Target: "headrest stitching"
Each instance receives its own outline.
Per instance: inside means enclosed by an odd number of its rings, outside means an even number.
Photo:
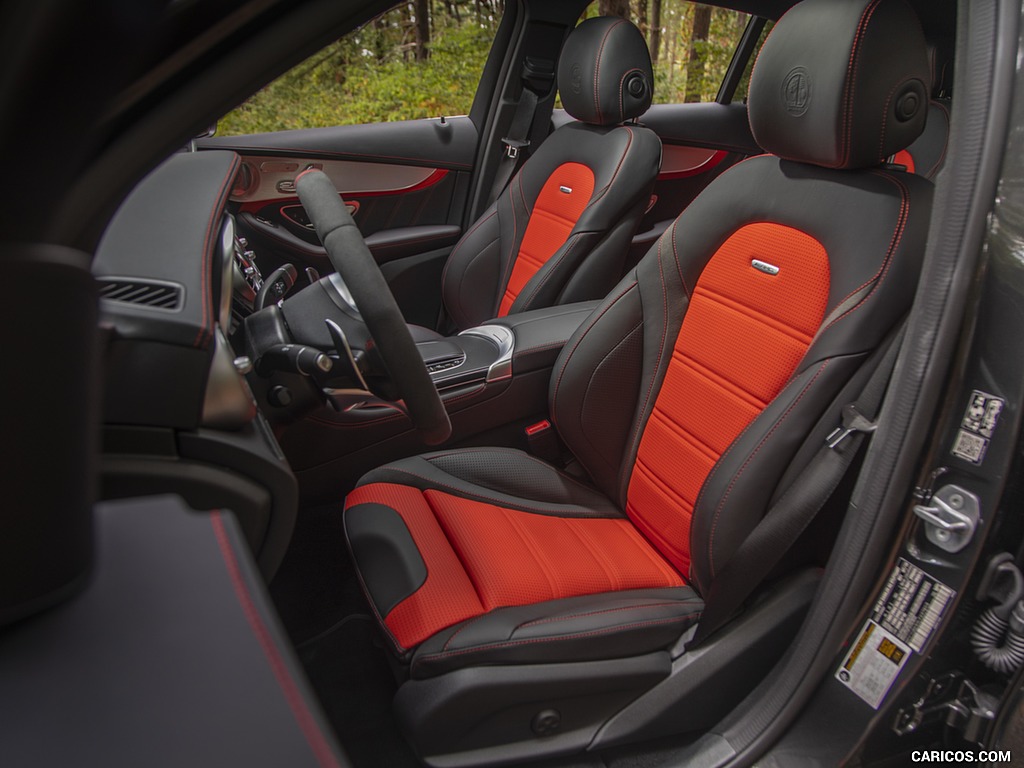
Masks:
[[[841,165],[845,166],[849,161],[850,148],[852,129],[854,92],[856,85],[855,72],[859,59],[860,46],[867,26],[874,12],[878,7],[880,0],[874,0],[863,11],[852,46],[847,72],[847,79],[844,85],[843,120],[844,129],[843,140],[843,153]]]
[[[598,49],[595,60],[594,75],[594,101],[598,123],[603,123],[603,115],[601,110],[599,92],[599,74],[601,58],[605,44],[612,31],[626,21],[621,19],[607,28]]]

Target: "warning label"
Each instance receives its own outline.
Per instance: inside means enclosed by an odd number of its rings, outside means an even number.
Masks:
[[[865,624],[856,641],[835,674],[837,679],[876,710],[879,706],[910,655],[911,650],[897,638],[870,619]]]
[[[982,463],[990,441],[994,433],[1000,415],[1005,405],[1005,400],[979,390],[974,390],[971,395],[950,453],[977,466]]]
[[[928,641],[955,592],[907,560],[899,558],[873,610],[871,618],[874,622],[919,653]]]

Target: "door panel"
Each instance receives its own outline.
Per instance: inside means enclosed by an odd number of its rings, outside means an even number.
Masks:
[[[247,238],[264,274],[286,262],[294,263],[300,272],[311,266],[323,276],[333,270],[294,191],[294,176],[309,166],[320,168],[334,183],[379,262],[408,321],[433,327],[440,311],[440,278],[446,259],[461,233],[461,224],[478,137],[476,127],[467,116],[215,138],[200,142],[200,148],[230,149],[242,155],[243,169],[230,200],[237,214],[240,233]]]

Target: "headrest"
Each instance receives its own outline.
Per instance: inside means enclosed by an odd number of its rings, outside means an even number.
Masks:
[[[762,148],[785,159],[833,168],[860,168],[873,166],[912,143],[923,129],[927,113],[930,79],[925,39],[917,17],[905,0],[804,0],[785,14],[775,25],[763,46],[752,73],[748,102],[749,118],[754,137]]]
[[[951,95],[953,80],[953,46],[952,41],[945,39],[929,41],[927,49],[931,79],[931,92],[932,98],[947,98]]]
[[[630,21],[616,17],[595,17],[584,21],[574,29],[565,42],[560,57],[557,76],[563,106],[568,113],[580,121],[601,125],[616,124],[642,114],[649,108],[652,99],[653,75],[649,50],[642,34]]]

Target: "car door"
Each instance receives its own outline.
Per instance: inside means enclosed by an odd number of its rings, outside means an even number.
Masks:
[[[201,149],[231,149],[242,157],[241,171],[230,198],[239,231],[264,276],[287,262],[297,267],[299,288],[306,284],[306,269],[324,276],[333,269],[295,193],[294,177],[305,168],[321,168],[338,188],[409,322],[435,327],[440,309],[440,279],[445,260],[460,237],[486,104],[472,106],[501,16],[474,18],[469,13],[455,16],[434,8],[431,37],[409,36],[409,5],[402,5],[363,25],[277,79],[222,120],[219,132],[227,134],[198,142]]]

